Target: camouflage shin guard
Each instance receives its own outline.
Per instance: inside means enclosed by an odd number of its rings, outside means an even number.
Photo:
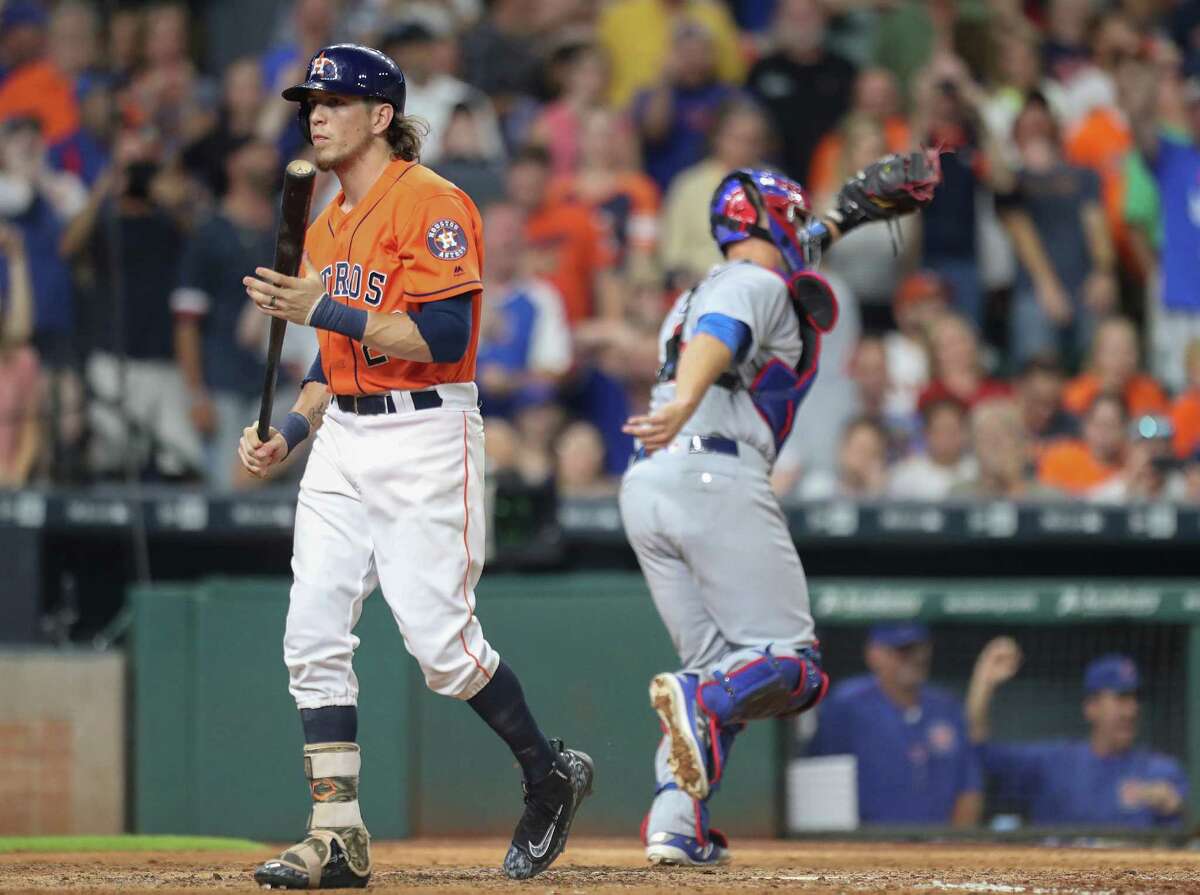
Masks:
[[[348,874],[364,879],[370,875],[369,834],[362,820],[358,800],[358,786],[361,761],[358,745],[353,743],[322,743],[306,745],[304,751],[305,770],[314,803],[309,821],[309,835],[304,841],[288,849],[278,860],[308,874],[310,888],[355,884],[356,880],[330,879],[331,874],[341,877]],[[345,857],[335,870],[330,861],[339,849]]]

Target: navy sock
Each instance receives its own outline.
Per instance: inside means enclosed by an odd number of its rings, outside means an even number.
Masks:
[[[333,742],[356,742],[358,720],[356,706],[330,706],[320,708],[300,710],[306,744]]]
[[[521,766],[526,782],[532,784],[544,779],[553,768],[556,758],[554,751],[537,725],[527,705],[519,680],[509,666],[501,660],[492,678],[468,703],[476,712],[507,744]]]

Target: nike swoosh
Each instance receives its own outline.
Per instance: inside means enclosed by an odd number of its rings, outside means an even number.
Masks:
[[[553,821],[546,833],[542,841],[536,846],[531,842],[528,843],[531,856],[535,859],[540,860],[547,852],[552,838],[557,826],[558,819],[560,818],[563,807],[561,804]]]

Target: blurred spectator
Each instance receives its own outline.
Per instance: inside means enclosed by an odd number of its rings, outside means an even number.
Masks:
[[[34,343],[43,361],[55,370],[67,366],[73,359],[71,340],[74,318],[69,273],[58,248],[65,226],[84,206],[87,194],[82,182],[72,174],[54,170],[49,164],[39,125],[35,119],[12,119],[0,131],[0,215],[20,228],[31,266],[35,301]]]
[[[585,206],[564,201],[553,201],[549,192],[551,171],[548,153],[542,147],[530,146],[520,152],[511,162],[507,176],[508,196],[525,214],[525,236],[531,261],[531,272],[548,280],[562,295],[569,323],[573,326],[594,316],[618,318],[622,315],[622,294],[610,271],[614,258],[613,249],[595,218]]]
[[[609,67],[603,52],[595,45],[583,43],[567,45],[559,51],[557,60],[561,71],[561,90],[558,96],[545,107],[534,123],[529,136],[530,141],[546,148],[549,153],[554,175],[566,177],[575,173],[580,159],[580,142],[584,119],[588,112],[605,107],[605,90],[608,80]]]
[[[1023,440],[1027,449],[1026,460],[1035,465],[1045,448],[1058,439],[1072,437],[1078,435],[1078,423],[1076,418],[1066,412],[1061,402],[1065,385],[1065,375],[1061,366],[1054,356],[1041,356],[1029,359],[1021,370],[1016,382],[1016,398],[1020,416]]]
[[[1101,196],[1109,229],[1117,251],[1126,264],[1136,269],[1137,259],[1133,251],[1124,217],[1125,160],[1135,145],[1130,123],[1119,107],[1115,76],[1121,66],[1142,53],[1142,39],[1123,12],[1113,10],[1103,15],[1094,26],[1092,41],[1092,64],[1070,79],[1065,90],[1063,123],[1069,127],[1064,145],[1066,158],[1070,163],[1090,168],[1100,177],[1102,189]]]
[[[883,336],[887,358],[889,389],[887,404],[890,412],[911,417],[915,414],[920,395],[930,381],[930,359],[929,348],[931,331],[934,323],[949,305],[945,283],[933,272],[919,271],[908,276],[899,285],[893,298],[892,315],[896,328]]]
[[[485,262],[485,293],[488,297],[482,313],[477,361],[477,376],[484,414],[510,417],[523,405],[554,400],[557,380],[568,372],[571,365],[571,337],[560,295],[550,283],[527,275],[525,268],[522,213],[515,205],[489,205],[484,213],[485,242],[488,250]]]
[[[980,113],[989,132],[997,137],[998,145],[1004,148],[1006,164],[1015,168],[1020,162],[1013,136],[1014,123],[1032,95],[1043,95],[1054,117],[1060,118],[1062,111],[1061,88],[1058,83],[1044,76],[1040,51],[1041,38],[1035,28],[1022,15],[1018,20],[996,29],[990,34],[991,58],[991,89]]]
[[[1175,398],[1170,409],[1170,417],[1174,432],[1173,445],[1176,456],[1180,458],[1190,457],[1200,446],[1200,339],[1194,339],[1186,345],[1185,356],[1186,389]]]
[[[1080,417],[1100,393],[1108,393],[1120,396],[1128,413],[1137,416],[1145,414],[1163,414],[1168,412],[1167,398],[1162,388],[1152,377],[1139,371],[1140,352],[1136,328],[1130,320],[1122,317],[1111,317],[1101,323],[1095,331],[1087,369],[1068,384],[1063,397],[1064,408]]]
[[[724,261],[711,236],[709,218],[712,195],[721,180],[732,170],[753,165],[761,160],[766,138],[767,120],[757,106],[747,101],[733,100],[722,108],[713,129],[710,154],[705,160],[681,173],[674,181],[664,201],[661,250],[662,267],[678,289],[689,288],[705,276],[711,267]]]
[[[814,151],[822,137],[833,128],[850,104],[855,74],[854,65],[824,48],[828,15],[820,0],[780,0],[772,30],[778,49],[755,64],[747,77],[746,86],[762,103],[771,118],[783,169],[787,174],[802,183],[808,174]]]
[[[1043,97],[1035,93],[1027,102],[1013,126],[1022,166],[1016,178],[1015,191],[1004,201],[1002,215],[1014,243],[1020,266],[1015,297],[1010,312],[1009,348],[1012,362],[1018,367],[1035,355],[1052,350],[1069,359],[1081,358],[1091,342],[1098,320],[1115,309],[1117,298],[1114,254],[1100,203],[1099,182],[1093,172],[1063,162],[1059,130]]]
[[[988,499],[1021,500],[1051,497],[1054,493],[1036,483],[1029,474],[1026,459],[1027,450],[1019,409],[1014,402],[1004,399],[994,399],[978,403],[971,413],[971,431],[973,452],[979,467],[974,477],[952,487],[948,496]]]
[[[228,64],[223,74],[222,99],[211,127],[183,150],[184,166],[203,183],[213,197],[221,198],[227,186],[225,169],[228,158],[242,143],[254,137],[257,131],[265,97],[261,66],[257,59],[246,57]]]
[[[1181,82],[1173,64],[1168,60],[1142,65],[1130,64],[1122,70],[1126,112],[1134,124],[1138,146],[1155,175],[1161,198],[1162,250],[1159,273],[1148,290],[1147,316],[1152,371],[1164,382],[1176,388],[1183,387],[1183,350],[1190,340],[1200,336],[1200,172],[1200,79],[1193,77]]]
[[[206,440],[209,485],[225,491],[234,485],[235,449],[243,428],[256,418],[264,373],[262,357],[238,343],[239,320],[244,313],[257,313],[247,301],[241,281],[242,273],[272,262],[274,242],[276,183],[279,169],[278,155],[272,146],[250,142],[230,156],[227,169],[228,189],[217,211],[194,231],[184,250],[178,287],[171,296],[170,305],[175,317],[175,351],[189,394],[189,412],[195,431]]]
[[[459,43],[462,73],[465,80],[488,95],[496,106],[497,113],[503,118],[520,95],[533,94],[536,84],[539,60],[535,44],[532,16],[536,0],[494,0],[477,22],[462,33]]]
[[[333,43],[333,32],[338,13],[338,4],[323,0],[296,0],[290,10],[288,33],[285,39],[266,50],[261,59],[262,79],[272,97],[277,96],[286,87],[304,80],[303,68],[321,47]]]
[[[438,173],[464,190],[480,209],[503,198],[505,169],[503,161],[490,154],[478,119],[468,105],[461,104],[454,109],[442,138],[442,154],[437,164],[432,166]]]
[[[143,16],[141,7],[131,7],[119,6],[111,11],[107,23],[107,38],[104,56],[106,69],[123,82],[130,77],[137,66],[141,64],[143,56]]]
[[[1012,175],[995,140],[982,123],[981,112],[987,100],[960,58],[949,53],[938,55],[916,80],[914,132],[921,143],[941,148],[942,181],[931,204],[922,212],[922,264],[946,279],[954,307],[978,327],[982,326],[985,311],[979,237],[983,222],[980,194],[987,189],[1002,193],[1011,189]]]
[[[814,196],[837,192],[842,182],[860,166],[847,165],[844,160],[846,153],[855,150],[857,134],[849,128],[856,126],[860,128],[863,118],[877,125],[882,150],[871,156],[871,160],[890,152],[902,152],[911,148],[912,136],[907,120],[903,116],[898,88],[893,74],[884,68],[869,68],[860,72],[855,80],[852,104],[837,126],[822,137],[815,150],[804,185]]]
[[[555,482],[558,495],[568,498],[604,497],[615,495],[617,488],[617,480],[607,475],[605,467],[605,444],[598,430],[588,422],[576,421],[567,426],[558,437],[555,444],[556,469]]]
[[[1044,66],[1048,75],[1061,83],[1067,83],[1089,63],[1090,54],[1087,41],[1089,24],[1094,11],[1094,3],[1090,0],[1051,0],[1047,3],[1046,34],[1042,47]]]
[[[887,457],[890,462],[906,456],[919,435],[920,420],[914,409],[897,408],[891,399],[894,391],[890,378],[886,345],[882,339],[872,336],[863,336],[859,341],[850,362],[850,376],[856,387],[858,403],[857,411],[878,421],[887,434]]]
[[[1019,805],[1031,825],[1112,826],[1146,828],[1180,825],[1189,790],[1186,775],[1176,759],[1135,745],[1140,711],[1138,669],[1131,658],[1117,654],[1104,655],[1090,662],[1084,670],[1082,712],[1090,729],[1087,740],[1030,743],[992,742],[989,710],[996,689],[1015,676],[1022,662],[1021,648],[1009,637],[1000,637],[989,642],[979,654],[968,690],[966,705],[971,740],[979,744],[983,766],[997,787],[997,797]]]
[[[92,4],[78,0],[62,0],[54,5],[49,24],[47,50],[50,59],[59,72],[71,78],[78,88],[81,77],[95,72],[101,61],[101,39],[100,23],[96,10]]]
[[[71,75],[60,70],[47,55],[47,16],[41,4],[28,0],[9,0],[0,11],[0,123],[13,118],[32,118],[37,121],[46,141],[55,142],[69,136],[78,126],[78,111]]]
[[[1121,475],[1126,457],[1128,416],[1124,402],[1112,393],[1101,393],[1094,398],[1083,419],[1081,439],[1065,439],[1045,448],[1038,465],[1038,479],[1044,485],[1079,498],[1094,500],[1118,500],[1123,496],[1124,484]]]
[[[122,91],[124,117],[130,124],[151,129],[167,150],[172,152],[195,139],[210,119],[211,106],[215,105],[216,91],[208,80],[199,76],[190,57],[190,24],[188,9],[182,3],[162,3],[148,7],[144,15],[144,61],[134,74],[127,90]]]
[[[869,415],[863,415],[848,422],[841,432],[836,473],[818,468],[807,473],[802,480],[798,496],[803,500],[812,501],[834,498],[875,499],[885,496],[888,482],[887,462],[888,452],[888,434],[876,418]]]
[[[54,168],[74,174],[90,189],[111,163],[119,123],[115,97],[107,75],[91,73],[82,75],[76,81],[76,95],[79,102],[80,124],[78,130],[49,147],[49,158]]]
[[[920,215],[909,214],[893,222],[876,222],[860,226],[838,241],[822,258],[822,269],[835,271],[843,277],[859,300],[865,327],[870,332],[880,332],[889,329],[892,321],[890,306],[899,281],[914,265],[920,241]],[[832,186],[825,194],[815,194],[815,207],[822,211],[834,208],[837,193],[844,181],[888,152],[884,131],[876,119],[859,116],[845,119],[838,133],[845,138],[845,150],[835,168]]]
[[[436,64],[441,38],[424,21],[412,20],[399,25],[382,39],[381,49],[397,62],[404,73],[406,86],[405,114],[422,119],[429,125],[429,131],[421,144],[421,162],[435,166],[441,157],[443,140],[451,117],[457,108],[466,105],[475,121],[481,146],[486,157],[495,158],[502,156],[504,148],[494,110],[485,94],[465,82],[438,70]]]
[[[156,198],[155,184],[160,168],[149,160],[130,159],[116,173],[105,173],[64,237],[64,249],[72,254],[81,304],[79,318],[90,341],[84,372],[89,392],[89,467],[94,474],[114,478],[129,470],[169,479],[196,478],[203,467],[201,442],[189,423],[187,393],[173,356],[170,296],[177,283],[184,237],[177,223]]]
[[[517,465],[524,484],[532,486],[545,485],[553,480],[555,468],[554,443],[563,426],[565,415],[564,409],[558,404],[543,401],[519,407],[513,420],[520,446],[520,457]]]
[[[968,738],[962,708],[950,694],[927,683],[933,650],[928,629],[918,621],[876,625],[869,630],[864,659],[871,673],[836,683],[818,710],[818,728],[809,752],[813,755],[855,755],[857,762],[859,817],[864,824],[946,824],[971,827],[979,822],[982,806],[982,782],[979,762]]]
[[[583,118],[580,136],[580,162],[576,175],[556,180],[551,186],[551,200],[581,203],[592,210],[616,252],[616,266],[621,270],[638,276],[651,277],[657,273],[659,192],[653,180],[636,168],[634,143],[629,124],[623,117],[607,109],[594,109]]]
[[[1132,421],[1129,436],[1129,446],[1123,476],[1124,490],[1122,496],[1125,500],[1146,502],[1155,501],[1183,501],[1186,493],[1186,480],[1182,470],[1184,464],[1175,457],[1172,447],[1173,429],[1168,417],[1146,415]]]
[[[720,106],[734,95],[734,90],[716,78],[716,50],[712,35],[700,24],[684,20],[675,28],[672,51],[666,62],[662,79],[654,86],[639,93],[633,101],[633,114],[642,142],[645,170],[664,192],[678,173],[703,159],[715,116]]]
[[[486,417],[484,421],[485,431],[485,463],[486,475],[500,486],[513,485],[521,487],[544,486],[549,479],[550,466],[545,453],[528,450],[515,426],[511,423],[499,417]]]
[[[690,20],[700,24],[713,38],[717,56],[717,74],[721,81],[732,84],[740,83],[745,72],[736,26],[725,5],[714,0],[615,0],[602,8],[598,23],[598,35],[612,68],[610,98],[616,106],[624,108],[639,91],[650,87],[659,80],[670,56],[673,31],[682,20]]]
[[[66,226],[86,203],[86,190],[76,176],[51,169],[37,120],[17,118],[0,127],[0,223],[7,221],[20,231],[30,269],[34,300],[33,345],[47,374],[46,395],[52,421],[49,456],[52,477],[62,480],[79,478],[82,473],[81,445],[84,434],[82,388],[77,370],[78,356],[74,343],[75,313],[69,271],[60,249]]]
[[[1011,390],[1005,382],[986,376],[975,330],[962,316],[948,312],[940,315],[933,321],[929,333],[933,379],[920,395],[919,406],[923,406],[931,401],[945,397],[953,398],[970,408],[977,402],[990,398],[1008,396]]]
[[[902,500],[936,501],[944,499],[955,486],[971,479],[976,473],[975,463],[968,453],[968,440],[965,405],[955,398],[941,397],[922,403],[921,416],[924,423],[925,453],[908,457],[894,466],[891,472],[888,491],[891,497]]]
[[[20,233],[16,228],[0,223],[0,256],[6,263],[6,277],[0,280],[0,305],[4,310],[0,326],[0,488],[19,488],[28,482],[38,462],[42,436],[43,385],[36,352],[29,345],[33,319],[33,293],[28,262]]]

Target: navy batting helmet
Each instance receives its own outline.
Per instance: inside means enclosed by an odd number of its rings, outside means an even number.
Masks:
[[[406,88],[404,74],[395,61],[376,49],[354,44],[338,44],[322,48],[310,61],[306,81],[282,91],[284,100],[300,102],[299,119],[302,132],[306,140],[311,142],[308,120],[309,116],[309,100],[312,93],[320,92],[352,95],[378,99],[393,106],[396,116],[404,115]]]

